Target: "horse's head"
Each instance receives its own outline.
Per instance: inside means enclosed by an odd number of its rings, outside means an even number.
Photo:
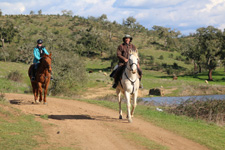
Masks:
[[[43,54],[45,55],[41,58],[40,63],[44,68],[48,68],[48,70],[51,74],[52,69],[51,66],[51,54],[52,56],[51,52],[50,55]]]
[[[139,57],[138,59],[138,53],[137,49],[135,50],[130,50],[129,53],[129,59],[127,65],[128,70],[132,71],[132,72],[134,75],[137,71]]]

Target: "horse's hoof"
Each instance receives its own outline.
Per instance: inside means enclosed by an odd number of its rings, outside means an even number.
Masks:
[[[122,115],[121,116],[120,114],[119,119],[122,119]]]
[[[39,101],[35,101],[35,104],[39,104],[40,102]]]
[[[45,105],[47,105],[47,102],[42,103]]]
[[[131,118],[127,120],[129,121],[127,122],[132,123],[132,119]]]

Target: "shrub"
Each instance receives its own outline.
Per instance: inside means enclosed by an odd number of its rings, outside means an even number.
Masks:
[[[164,59],[163,55],[160,55],[159,59],[163,60]]]
[[[174,55],[173,54],[169,54],[169,58],[173,58]]]
[[[53,55],[53,59],[52,63],[54,80],[52,81],[52,85],[50,89],[53,95],[67,95],[76,94],[84,85],[87,81],[86,72],[84,64],[82,60],[76,55],[71,55],[71,53],[65,53],[67,52],[59,53],[55,52]]]
[[[16,70],[17,71],[13,71],[8,74],[7,79],[10,80],[18,82],[21,82],[23,78],[21,73],[20,72]]]
[[[225,101],[223,100],[205,100],[207,101],[199,100],[190,100],[183,103],[172,109],[169,111],[178,115],[184,115],[195,118],[200,119],[202,119],[211,122],[215,122],[218,124],[224,124],[225,116]]]
[[[5,101],[5,94],[2,92],[0,92],[0,101]]]

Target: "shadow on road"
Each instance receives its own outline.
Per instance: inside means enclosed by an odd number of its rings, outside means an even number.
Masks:
[[[26,101],[17,99],[12,99],[14,100],[9,100],[10,104],[19,105],[30,105],[34,104],[34,103],[30,101]]]
[[[92,118],[88,115],[49,115],[48,118],[53,119],[59,120],[74,119],[78,120],[82,119],[89,120],[94,120],[94,118]]]

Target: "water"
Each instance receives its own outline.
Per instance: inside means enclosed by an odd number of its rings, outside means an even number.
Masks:
[[[210,99],[215,100],[225,100],[225,95],[203,95],[201,96],[190,96],[174,97],[146,97],[141,99],[144,101],[146,101],[155,105],[168,105],[179,104],[185,101],[190,100],[212,100]]]

